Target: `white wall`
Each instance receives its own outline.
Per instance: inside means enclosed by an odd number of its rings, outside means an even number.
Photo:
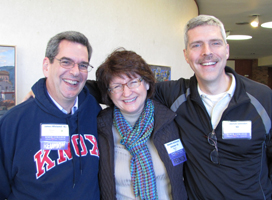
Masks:
[[[139,54],[150,64],[163,65],[172,67],[172,79],[177,79],[180,77],[190,77],[193,73],[189,66],[186,62],[183,55],[184,44],[183,39],[183,29],[186,22],[191,18],[197,16],[197,8],[194,0],[39,0],[35,1],[31,0],[0,0],[0,44],[5,45],[16,45],[17,49],[17,103],[20,103],[23,98],[33,85],[39,78],[44,77],[42,71],[42,63],[47,42],[51,37],[60,32],[70,30],[75,30],[81,32],[86,35],[89,39],[94,51],[91,60],[91,64],[96,68],[89,75],[89,79],[95,79],[94,72],[106,57],[110,53],[115,49],[122,46],[129,50],[134,50]]]

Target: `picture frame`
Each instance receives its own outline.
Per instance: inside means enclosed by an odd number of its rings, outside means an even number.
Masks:
[[[171,80],[171,67],[166,66],[154,65],[149,65],[151,69],[151,70],[153,73],[156,80],[156,82],[160,82],[167,81]]]
[[[11,108],[15,106],[16,102],[16,92],[15,94],[16,88],[16,82],[15,84],[16,79],[15,76],[16,76],[15,72],[16,68],[16,46],[8,45],[0,45],[0,118]]]

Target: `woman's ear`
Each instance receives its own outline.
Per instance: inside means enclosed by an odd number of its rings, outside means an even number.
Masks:
[[[144,82],[146,89],[147,90],[149,90],[150,86],[149,87],[149,83]]]

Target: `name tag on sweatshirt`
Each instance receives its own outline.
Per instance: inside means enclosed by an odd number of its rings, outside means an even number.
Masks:
[[[168,153],[169,157],[172,162],[173,166],[175,166],[184,162],[187,160],[185,151],[181,142],[180,139],[179,139],[172,141],[165,144],[164,145]]]
[[[40,146],[42,150],[66,150],[68,149],[69,137],[69,126],[66,124],[41,124]]]

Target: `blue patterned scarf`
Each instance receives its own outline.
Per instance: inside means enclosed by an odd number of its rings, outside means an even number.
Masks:
[[[120,143],[125,146],[132,156],[131,163],[130,161],[131,178],[133,186],[133,190],[136,197],[140,195],[141,199],[146,200],[154,200],[158,199],[155,176],[153,165],[150,153],[146,144],[147,140],[149,139],[154,127],[154,105],[152,100],[148,99],[146,103],[145,107],[139,118],[133,127],[125,120],[122,114],[119,109],[115,105],[114,110],[114,118],[113,122],[115,126],[122,138]]]

